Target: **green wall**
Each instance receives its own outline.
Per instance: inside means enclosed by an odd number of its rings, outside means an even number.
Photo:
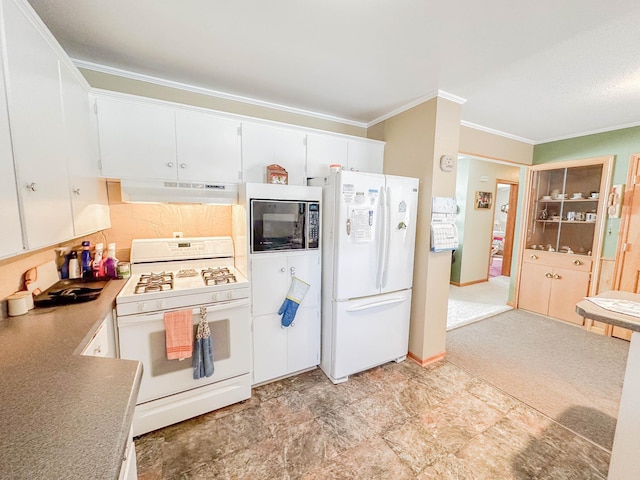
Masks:
[[[612,184],[625,184],[631,155],[640,153],[640,127],[631,127],[618,130],[535,145],[533,155],[533,165],[540,164],[610,155],[614,155],[614,163]],[[602,257],[611,259],[615,258],[620,226],[620,219],[607,219],[605,227],[605,236]]]

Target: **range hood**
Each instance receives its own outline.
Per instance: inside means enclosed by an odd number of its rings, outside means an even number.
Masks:
[[[205,182],[191,182],[156,180],[121,179],[121,189],[122,201],[129,203],[186,203],[232,205],[237,204],[238,184],[221,184]]]

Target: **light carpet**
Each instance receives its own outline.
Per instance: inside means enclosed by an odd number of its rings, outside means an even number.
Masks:
[[[575,326],[520,310],[512,310],[496,316],[447,332],[447,360],[520,400],[578,434],[609,450],[612,446],[629,345],[626,341],[595,334]]]
[[[451,285],[449,295],[447,321],[447,331],[510,310],[511,306],[506,305],[508,295],[510,278],[505,276],[491,277],[488,282],[484,282],[468,286],[460,287]]]

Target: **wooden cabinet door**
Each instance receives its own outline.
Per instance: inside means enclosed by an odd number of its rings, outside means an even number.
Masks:
[[[545,315],[547,315],[552,279],[547,277],[548,273],[552,275],[552,267],[533,263],[529,263],[523,262],[521,270],[521,279],[519,292],[518,307],[522,309]]]
[[[240,141],[239,133],[240,122],[213,114],[187,110],[176,110],[175,114],[176,128],[177,174],[179,180],[184,181],[226,183],[238,183],[241,178]]]
[[[100,152],[102,175],[106,177],[169,180],[177,180],[175,124],[174,111],[167,107],[131,100],[100,97],[97,102]]]
[[[548,311],[549,316],[580,325],[584,324],[584,318],[579,315],[575,312],[576,303],[582,300],[588,294],[590,279],[590,272],[554,267],[552,277]]]
[[[305,158],[306,154],[305,141],[306,136],[303,132],[270,126],[250,123],[243,123],[242,130],[242,158],[243,182],[262,183],[266,181],[266,167],[271,164],[277,164],[283,167],[288,173],[288,185],[306,185],[306,177]]]
[[[62,242],[73,237],[64,134],[58,56],[52,45],[53,41],[47,34],[36,29],[28,14],[11,1],[2,2],[4,27],[7,97],[14,157],[17,172],[17,190],[22,202],[23,221],[28,249],[34,249]]]
[[[97,125],[97,120],[92,108],[88,93],[80,82],[66,66],[61,65],[61,84],[64,113],[65,136],[71,203],[72,207],[74,236],[78,237],[111,227],[106,183],[100,176]]]
[[[331,164],[338,164],[346,168],[348,164],[348,140],[337,136],[316,134],[307,134],[307,156],[306,169],[308,178],[317,177],[325,177],[329,175],[329,168]]]
[[[23,249],[22,240],[22,234],[15,178],[15,173],[8,120],[3,74],[0,68],[0,115],[0,206],[0,224],[2,228],[0,235],[0,258],[11,256],[21,253]]]
[[[346,166],[348,170],[375,173],[383,173],[384,143],[380,142],[370,141],[348,140],[348,162]]]

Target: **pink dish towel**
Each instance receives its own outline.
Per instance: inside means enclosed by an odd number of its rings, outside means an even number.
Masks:
[[[168,312],[164,314],[164,319],[166,334],[166,347],[167,359],[183,359],[192,357],[193,345],[193,323],[192,310],[185,310],[181,311]]]

